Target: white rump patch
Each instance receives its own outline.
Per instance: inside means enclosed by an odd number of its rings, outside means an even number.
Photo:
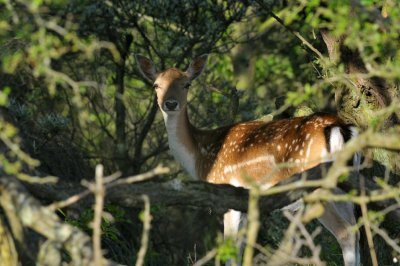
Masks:
[[[330,149],[330,153],[334,153],[341,150],[344,146],[345,140],[344,142],[344,138],[339,127],[335,127],[331,129],[331,132],[329,141]]]
[[[330,149],[330,153],[331,155],[343,149],[345,145],[345,141],[342,133],[339,127],[335,127],[331,129],[331,133],[329,141]],[[353,165],[357,171],[358,170],[359,170],[361,162],[361,157],[360,153],[355,153],[353,159]],[[324,162],[333,161],[335,158],[334,154],[333,156],[326,155],[324,149],[321,154],[322,161]],[[349,129],[351,134],[351,138],[354,138],[358,136],[358,131],[356,127],[352,126]]]

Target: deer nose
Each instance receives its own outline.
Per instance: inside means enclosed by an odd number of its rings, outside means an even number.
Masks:
[[[169,111],[173,111],[177,109],[178,105],[178,101],[174,100],[166,100],[164,104],[166,109]]]

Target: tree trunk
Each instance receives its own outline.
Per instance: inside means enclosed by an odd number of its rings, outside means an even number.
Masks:
[[[116,69],[115,83],[117,90],[115,96],[115,105],[114,107],[116,115],[116,151],[117,163],[120,171],[126,172],[129,166],[128,154],[126,138],[126,108],[124,104],[123,97],[125,90],[125,84],[124,79],[125,75],[126,61],[128,54],[130,46],[133,40],[132,36],[129,34],[123,37],[125,38],[120,42],[125,42],[122,44],[120,44],[116,36],[114,36],[114,42],[115,42],[120,54],[120,58],[118,62],[115,63]]]

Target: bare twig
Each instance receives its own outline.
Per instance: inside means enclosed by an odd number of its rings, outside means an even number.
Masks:
[[[143,221],[143,229],[141,241],[141,245],[140,249],[138,253],[138,258],[137,258],[135,266],[142,266],[144,263],[145,256],[147,251],[149,239],[149,235],[151,226],[151,220],[152,218],[150,212],[150,200],[148,196],[143,194],[142,198],[144,202]]]
[[[371,228],[371,224],[368,215],[368,211],[367,206],[365,202],[364,202],[360,204],[360,205],[362,216],[361,218],[363,221],[364,226],[370,253],[372,264],[374,266],[378,266],[378,262],[376,252],[374,246],[373,238]],[[365,191],[365,185],[364,176],[360,176],[360,178],[361,196],[365,196],[366,192]]]
[[[321,52],[317,49],[309,42],[298,32],[294,30],[285,24],[284,21],[273,12],[261,1],[257,1],[260,6],[265,10],[280,24],[287,30],[293,34],[295,36],[307,47],[313,52],[322,60],[324,61],[325,59]]]
[[[314,243],[313,236],[309,233],[305,227],[305,226],[301,221],[301,217],[297,216],[293,216],[290,212],[286,211],[284,213],[287,218],[296,225],[299,230],[304,237],[305,238],[305,242],[311,251],[312,253],[311,262],[316,265],[321,265],[323,264],[319,257],[321,249],[320,247],[315,245]]]
[[[250,190],[249,200],[248,221],[247,234],[246,235],[247,240],[244,254],[243,265],[248,266],[252,265],[253,255],[254,251],[253,248],[257,240],[258,233],[260,225],[259,216],[259,209],[258,205],[259,195],[258,191],[255,187]]]
[[[375,224],[371,224],[371,226],[372,230],[383,238],[387,244],[393,248],[396,252],[400,254],[400,247],[396,242],[396,241],[391,238],[385,231],[381,229],[377,226]]]
[[[105,192],[103,180],[103,165],[97,165],[95,172],[95,187],[93,188],[93,192],[95,196],[94,216],[93,223],[93,234],[92,238],[94,255],[94,259],[95,265],[101,266],[102,264],[101,236],[101,226],[104,201]]]
[[[91,192],[90,190],[86,190],[78,194],[72,196],[66,199],[61,201],[55,202],[47,206],[48,209],[53,211],[59,209],[64,208],[77,202],[83,198],[91,194]]]
[[[204,265],[211,260],[217,255],[217,249],[215,248],[207,252],[207,254],[202,258],[192,265],[195,266],[200,266]]]
[[[119,173],[113,174],[109,176],[104,178],[104,181],[107,181],[105,187],[106,190],[119,185],[130,184],[147,180],[157,175],[165,174],[169,172],[169,168],[163,167],[162,165],[158,165],[157,167],[147,172],[133,176],[122,179],[114,180],[119,177]],[[77,202],[83,198],[91,194],[91,190],[85,190],[78,194],[72,196],[64,200],[52,203],[48,206],[52,211],[57,209],[66,207]]]
[[[35,159],[31,158],[31,156],[22,150],[18,144],[7,136],[5,132],[3,121],[1,121],[2,125],[0,125],[0,130],[1,128],[0,135],[0,140],[18,157],[21,161],[25,162],[29,165],[34,167],[39,165],[39,161]],[[11,126],[10,124],[6,124],[4,125],[12,127]]]
[[[284,237],[280,245],[278,251],[277,249],[269,259],[267,265],[270,266],[283,265],[287,265],[290,261],[289,255],[294,249],[293,250],[294,245],[293,241],[292,241],[296,231],[296,226],[294,223],[290,223],[289,226],[285,232]],[[300,216],[302,212],[298,212],[295,216]]]
[[[369,147],[382,147],[387,148],[389,147],[394,150],[400,150],[400,140],[398,137],[398,132],[384,134],[372,131],[374,129],[368,129],[357,137],[352,139],[346,144],[345,148],[336,154],[336,159],[326,175],[324,187],[327,188],[332,188],[336,187],[340,175],[348,173],[348,169],[347,164],[348,160],[357,152],[364,148]]]
[[[120,179],[106,186],[106,189],[120,185],[129,184],[145,181],[154,177],[155,176],[164,174],[169,173],[169,168],[165,167],[161,165],[158,165],[157,167],[147,172],[133,176],[122,179]]]
[[[268,254],[271,253],[263,248],[260,250],[267,256],[271,256],[268,261],[267,265],[272,266],[283,265],[287,265],[293,263],[302,265],[306,265],[310,264],[315,265],[325,265],[325,263],[320,260],[319,255],[320,251],[320,247],[315,246],[313,239],[317,233],[310,234],[306,229],[303,223],[301,222],[303,214],[303,211],[299,211],[294,215],[287,211],[283,213],[290,222],[289,226],[285,233],[284,239],[283,239],[279,249],[272,252],[273,255]],[[312,253],[312,257],[307,258],[303,258],[299,257],[299,253],[304,245],[310,249]]]

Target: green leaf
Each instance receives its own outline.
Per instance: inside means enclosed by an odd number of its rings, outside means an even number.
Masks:
[[[23,59],[23,55],[22,52],[15,52],[14,54],[6,56],[3,58],[3,62],[2,66],[4,71],[9,74],[10,74],[14,73],[16,69],[22,60]]]

